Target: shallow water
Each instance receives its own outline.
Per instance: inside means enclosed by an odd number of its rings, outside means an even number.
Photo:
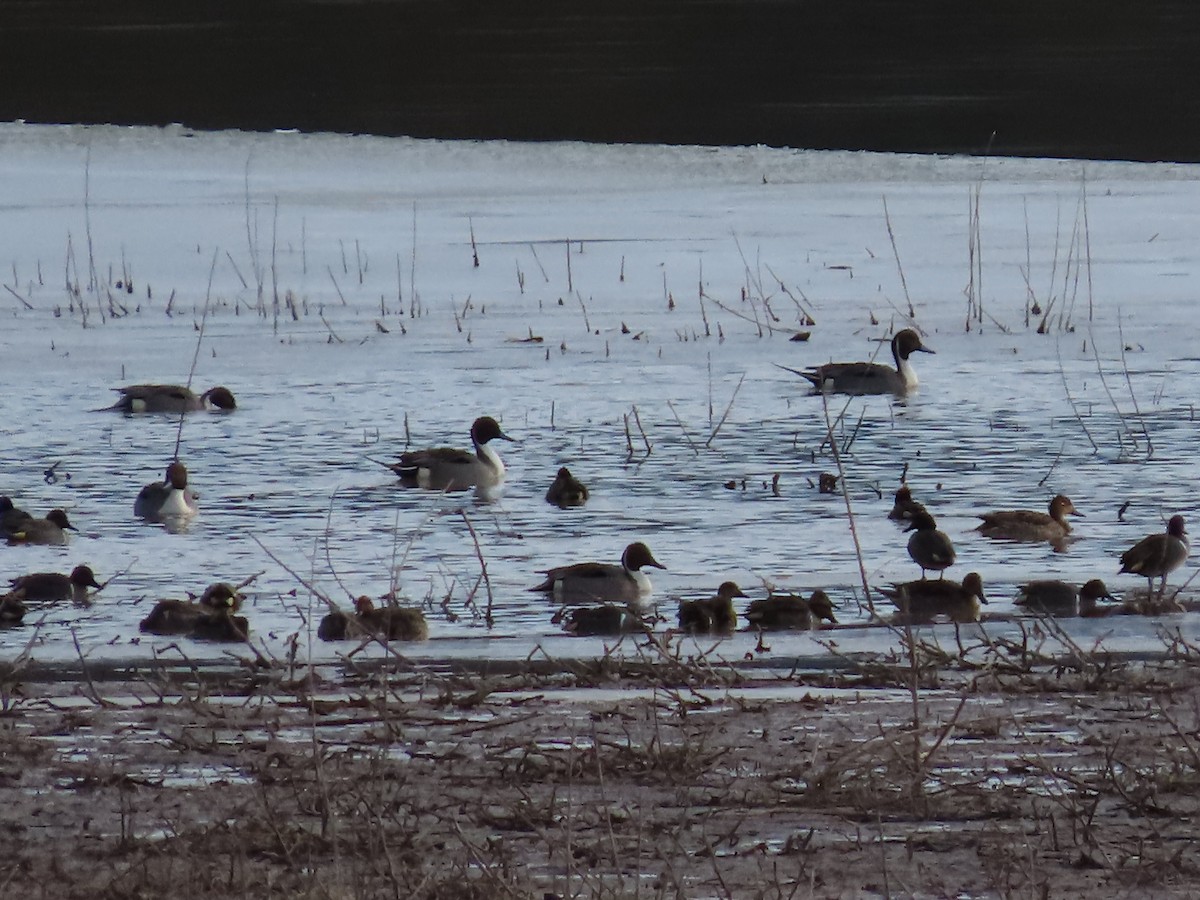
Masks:
[[[3,492],[37,513],[62,505],[81,531],[67,548],[3,548],[5,575],[91,564],[102,580],[122,572],[89,609],[50,608],[35,638],[38,658],[148,658],[177,642],[136,633],[153,600],[255,575],[248,607],[255,642],[280,657],[297,631],[302,651],[325,659],[354,646],[309,645],[307,622],[323,613],[297,575],[338,601],[386,591],[393,577],[406,599],[429,604],[432,640],[411,656],[506,659],[601,652],[603,640],[560,637],[548,602],[527,591],[543,568],[581,559],[616,560],[628,541],[646,540],[667,571],[652,573],[662,614],[671,619],[677,596],[709,592],[730,577],[756,597],[766,585],[831,592],[843,622],[864,622],[860,569],[842,496],[817,494],[816,477],[837,467],[827,452],[824,404],[777,366],[869,357],[908,307],[888,232],[889,220],[917,321],[936,353],[915,358],[923,387],[907,400],[830,398],[865,568],[872,586],[917,576],[901,532],[885,518],[902,472],[959,547],[952,577],[979,570],[998,613],[1010,612],[1015,585],[1031,577],[1104,578],[1116,592],[1142,585],[1116,573],[1119,552],[1178,512],[1191,513],[1200,475],[1192,460],[1199,361],[1194,349],[1198,167],[918,157],[767,150],[443,142],[351,137],[0,126],[0,192],[7,258],[4,296],[0,365],[7,384]],[[177,421],[97,412],[121,383],[186,380],[195,354],[194,386],[228,385],[239,398],[236,414],[189,416],[180,446],[203,511],[183,535],[132,518],[137,489],[160,476],[175,447]],[[510,476],[498,502],[403,490],[381,461],[412,445],[467,444],[471,419],[493,413],[518,443],[500,445]],[[1069,549],[989,541],[971,533],[978,510],[1043,506],[1062,491],[1086,514]],[[1135,651],[1159,646],[1158,621],[1124,617],[1069,625],[1082,640]],[[979,187],[984,319],[966,330],[970,196]],[[565,463],[593,490],[586,508],[560,511],[542,500],[556,469]],[[812,635],[779,635],[768,641],[775,655],[828,655]],[[875,629],[831,633],[843,651],[884,647],[891,638]],[[1023,317],[1030,297],[1067,313],[1042,336]],[[717,650],[733,661],[754,650],[754,636],[739,634]],[[34,632],[28,627],[0,633],[6,656],[20,651]],[[187,656],[223,659],[229,648],[184,642]],[[101,288],[88,289],[88,233]],[[1193,636],[1191,616],[1162,620]],[[798,329],[813,331],[807,344],[787,340]],[[490,587],[495,626],[483,624]]]

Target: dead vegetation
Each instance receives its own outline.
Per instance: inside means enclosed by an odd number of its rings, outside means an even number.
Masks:
[[[986,896],[1004,897],[1191,896],[1200,884],[1200,856],[1193,823],[1200,810],[1200,653],[1179,634],[1166,635],[1157,659],[1128,660],[1068,645],[1045,630],[1016,643],[939,645],[910,637],[908,658],[847,660],[841,670],[794,672],[787,678],[649,641],[636,658],[571,663],[543,658],[501,673],[407,665],[395,658],[339,670],[257,666],[215,671],[176,662],[132,676],[125,667],[49,670],[23,658],[0,674],[5,702],[0,721],[0,796],[4,804],[3,895],[35,898],[180,896],[199,897],[400,898]]]

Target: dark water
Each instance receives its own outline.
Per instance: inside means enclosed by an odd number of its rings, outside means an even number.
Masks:
[[[272,0],[178,3],[138,0],[85,4],[64,0],[7,0],[1,5],[0,120],[144,124],[180,122],[199,128],[296,129],[457,138],[727,144],[1200,161],[1200,97],[1196,49],[1200,46],[1200,10],[1185,0],[1151,0],[1136,4],[1010,2],[1006,3],[764,0],[597,0],[588,3],[436,0]]]

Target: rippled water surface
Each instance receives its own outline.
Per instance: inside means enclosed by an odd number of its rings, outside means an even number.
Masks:
[[[598,652],[602,641],[561,636],[550,603],[527,590],[549,566],[586,559],[615,561],[630,540],[645,540],[668,570],[652,574],[661,613],[731,577],[755,597],[766,587],[829,590],[843,622],[865,623],[859,560],[842,496],[817,493],[818,474],[838,471],[827,445],[827,414],[839,444],[863,565],[871,586],[918,576],[900,531],[884,517],[903,474],[959,548],[952,576],[981,572],[996,613],[1010,612],[1015,585],[1031,577],[1104,578],[1116,592],[1139,588],[1139,579],[1115,575],[1119,552],[1178,512],[1193,519],[1200,472],[1193,460],[1200,375],[1195,345],[1200,191],[1196,167],[836,154],[778,150],[426,142],[390,139],[9,125],[0,128],[0,202],[5,240],[0,365],[6,383],[2,491],[38,514],[62,505],[82,532],[68,546],[0,549],[6,577],[91,563],[102,581],[121,573],[89,609],[30,610],[27,627],[0,633],[0,649],[10,657],[33,639],[38,658],[148,658],[176,642],[136,634],[153,600],[253,576],[248,611],[256,644],[282,656],[293,633],[309,654],[309,620],[325,611],[300,579],[337,601],[390,587],[428,608],[433,639],[412,655],[488,659]],[[203,509],[186,534],[133,519],[133,496],[161,474],[176,445],[177,420],[99,412],[120,383],[187,380],[195,357],[194,386],[229,385],[240,401],[235,414],[189,416],[180,445]],[[510,477],[498,502],[405,490],[379,464],[411,445],[467,445],[471,419],[488,412],[519,442],[500,446]],[[916,357],[922,388],[907,400],[809,397],[795,376],[777,367],[866,358],[909,317],[906,294],[933,354]],[[1069,494],[1084,514],[1068,549],[987,541],[971,532],[980,510],[1043,506],[1056,491]],[[1189,615],[1150,620],[1127,617],[1072,623],[1079,640],[1135,650],[1159,645],[1158,626],[1195,631]],[[558,466],[567,464],[593,491],[585,509],[559,511],[542,500]],[[852,628],[828,634],[844,649],[880,646],[879,632]],[[825,654],[810,635],[770,640],[774,653]],[[733,660],[754,649],[754,636],[740,633],[718,650]],[[189,657],[221,657],[226,648],[185,643]],[[310,652],[324,658],[353,647],[318,644]]]

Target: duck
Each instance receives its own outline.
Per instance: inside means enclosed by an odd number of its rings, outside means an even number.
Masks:
[[[52,509],[44,519],[28,518],[23,520],[7,534],[8,544],[65,545],[68,541],[66,531],[78,531],[70,522],[65,511],[61,509]]]
[[[573,608],[566,612],[563,630],[577,636],[604,636],[640,632],[646,627],[641,619],[626,606],[614,604],[604,604],[596,606],[582,606]]]
[[[188,474],[186,466],[178,460],[174,460],[167,467],[164,481],[151,483],[143,487],[135,500],[134,513],[138,517],[153,521],[161,521],[167,519],[185,519],[194,516],[198,512],[197,495],[188,489]]]
[[[1128,573],[1140,575],[1148,580],[1148,593],[1153,594],[1153,578],[1161,578],[1157,595],[1160,599],[1165,589],[1166,578],[1168,574],[1183,565],[1191,551],[1183,516],[1176,514],[1170,518],[1166,532],[1147,536],[1125,551],[1120,558],[1121,567],[1118,574]]]
[[[935,581],[923,579],[894,584],[879,591],[896,605],[898,612],[893,621],[900,623],[927,623],[942,615],[954,622],[977,622],[980,617],[980,604],[988,603],[979,573],[970,572],[961,583],[948,579],[942,579]]]
[[[0,496],[0,534],[7,535],[18,528],[23,521],[33,518],[30,513],[15,506],[9,496]]]
[[[505,466],[499,455],[488,443],[497,439],[515,441],[504,433],[496,420],[490,416],[481,416],[474,421],[470,431],[474,452],[448,447],[433,448],[404,452],[395,463],[381,463],[398,475],[404,486],[448,492],[492,488],[503,482],[506,472]]]
[[[751,626],[761,630],[809,630],[818,628],[822,619],[837,625],[833,607],[827,593],[817,588],[807,600],[797,593],[772,593],[766,599],[752,601],[747,608],[745,617]]]
[[[681,601],[678,612],[678,626],[683,631],[695,634],[730,633],[737,627],[737,615],[733,602],[733,598],[743,598],[748,597],[734,581],[725,581],[719,586],[715,597]]]
[[[1014,604],[1030,612],[1061,618],[1088,617],[1096,615],[1098,610],[1097,601],[1104,599],[1116,601],[1102,580],[1091,579],[1078,588],[1072,584],[1058,580],[1044,580],[1032,581],[1020,586]]]
[[[935,353],[923,344],[916,330],[906,328],[897,332],[890,341],[895,368],[872,362],[830,363],[803,370],[781,367],[810,381],[814,393],[838,393],[855,395],[906,394],[918,388],[918,378],[909,358],[913,352]]]
[[[939,571],[939,578],[944,575],[944,570],[955,563],[956,556],[953,544],[948,536],[937,528],[936,522],[932,515],[927,512],[914,513],[906,530],[912,532],[907,545],[909,556],[922,568],[922,580],[928,570]]]
[[[585,562],[561,566],[544,571],[545,579],[528,590],[552,594],[557,601],[570,604],[604,602],[637,602],[652,591],[650,579],[641,569],[648,566],[666,570],[665,566],[657,561],[646,544],[642,542],[633,542],[625,548],[619,565],[596,562]]]
[[[23,599],[34,602],[61,602],[69,600],[80,605],[85,605],[89,602],[88,587],[101,589],[102,585],[97,582],[93,571],[88,565],[77,565],[69,575],[54,573],[36,573],[20,576],[11,580],[12,590],[20,594]]]
[[[239,610],[244,597],[236,588],[225,582],[218,582],[207,587],[197,602],[172,599],[159,600],[139,625],[140,632],[162,635],[184,635],[215,639],[247,640],[248,626],[246,617],[232,615]]]
[[[392,606],[376,608],[372,599],[364,595],[355,599],[353,615],[339,610],[332,611],[324,617],[318,627],[318,637],[322,640],[331,641],[360,638],[370,636],[385,640],[412,641],[426,641],[429,635],[427,621],[419,608]]]
[[[11,592],[0,596],[0,628],[20,625],[26,612],[26,608],[19,592]]]
[[[589,498],[589,492],[586,486],[571,474],[568,468],[564,466],[559,469],[555,478],[548,490],[545,498],[547,502],[560,508],[576,507],[583,506]]]
[[[1083,517],[1066,495],[1058,494],[1050,500],[1047,513],[1026,509],[993,511],[978,515],[983,521],[975,530],[989,538],[1031,542],[1046,541],[1061,541],[1071,533],[1071,526],[1066,517],[1072,515]]]
[[[155,413],[178,414],[199,411],[231,411],[236,409],[236,401],[231,391],[223,386],[217,386],[197,395],[187,386],[164,384],[140,384],[113,389],[121,395],[115,404],[101,411],[118,411],[126,414]]]
[[[916,513],[927,511],[924,505],[913,499],[912,492],[909,486],[905,484],[896,491],[892,510],[888,514],[888,519],[902,523],[909,522]]]

